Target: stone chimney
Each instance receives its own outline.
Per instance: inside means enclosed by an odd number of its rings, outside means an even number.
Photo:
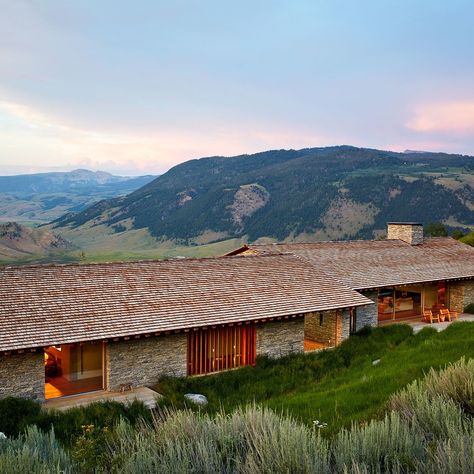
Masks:
[[[423,243],[423,225],[419,223],[409,222],[389,222],[387,229],[387,239],[392,240],[396,239],[401,240],[411,245],[418,245]]]

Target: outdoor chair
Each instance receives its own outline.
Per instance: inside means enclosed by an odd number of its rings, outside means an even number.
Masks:
[[[440,321],[439,316],[434,316],[431,310],[424,310],[423,313],[425,321],[429,322],[431,324],[434,322],[438,322]]]
[[[459,315],[460,314],[456,311],[449,311],[450,319],[450,320],[453,319],[458,319]]]
[[[447,321],[451,321],[458,318],[458,313],[454,311],[451,311],[447,309],[440,309],[440,315]]]

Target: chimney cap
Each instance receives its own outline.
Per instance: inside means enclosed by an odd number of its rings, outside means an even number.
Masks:
[[[386,224],[397,225],[410,225],[421,226],[424,224],[417,222],[389,222]]]

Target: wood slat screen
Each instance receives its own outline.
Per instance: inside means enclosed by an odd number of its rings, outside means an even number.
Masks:
[[[216,328],[202,329],[188,333],[187,365],[187,371],[188,375],[200,375],[248,365],[255,365],[256,351],[256,328],[255,324],[245,324],[247,325]]]

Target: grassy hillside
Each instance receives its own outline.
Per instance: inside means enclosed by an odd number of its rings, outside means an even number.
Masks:
[[[278,411],[290,414],[310,426],[315,419],[328,423],[327,434],[335,433],[343,426],[348,426],[355,421],[369,420],[382,414],[390,395],[415,379],[422,377],[431,367],[439,368],[464,356],[474,358],[474,323],[455,323],[439,334],[429,326],[414,336],[411,327],[404,325],[393,325],[362,332],[346,341],[336,349],[302,355],[291,356],[277,360],[260,359],[255,367],[249,367],[210,376],[178,379],[164,378],[156,388],[167,397],[164,403],[183,407],[185,393],[202,393],[209,398],[208,412],[215,413],[222,407],[229,413],[239,406],[255,401]],[[380,359],[380,364],[372,365],[375,359]]]
[[[69,253],[76,249],[75,246],[63,238],[44,229],[37,229],[29,227],[13,222],[9,222],[4,224],[0,223],[0,262],[27,262],[39,259],[61,259],[68,258]]]
[[[96,227],[101,227],[102,244],[95,240],[97,248],[113,236],[117,245],[127,249],[127,231],[141,230],[159,242],[171,241],[179,245],[200,245],[230,239],[246,239],[253,241],[262,238],[295,240],[371,238],[384,231],[386,222],[392,220],[419,221],[425,223],[441,221],[453,228],[471,229],[474,224],[474,157],[431,153],[398,153],[344,146],[338,147],[272,151],[229,158],[217,157],[192,160],[177,166],[145,186],[125,197],[103,201],[77,214],[64,216],[53,223],[53,227],[69,238],[87,240]]]
[[[186,388],[206,387],[212,403],[207,411],[194,409],[159,409],[151,413],[138,402],[125,406],[115,402],[97,403],[60,412],[42,410],[38,403],[14,398],[0,399],[0,430],[8,436],[0,440],[0,472],[7,474],[20,472],[109,473],[224,473],[243,474],[264,473],[342,473],[416,473],[420,474],[471,473],[474,456],[473,394],[474,378],[473,339],[473,323],[456,323],[443,333],[427,330],[413,336],[406,326],[393,326],[358,335],[335,351],[288,358],[261,365],[260,369],[240,369],[221,376],[194,378]],[[252,403],[242,408],[234,407],[249,400],[252,390],[260,398],[261,404]],[[228,414],[216,408],[217,394],[221,397]],[[306,403],[307,416],[302,416],[294,403]],[[438,371],[428,368],[442,366],[457,358],[461,360]],[[169,380],[165,387],[173,392],[176,387]],[[372,365],[373,356],[382,358],[378,365]],[[278,394],[286,400],[283,407],[278,400]],[[338,428],[354,420],[350,428]],[[278,413],[268,408],[273,402]]]

